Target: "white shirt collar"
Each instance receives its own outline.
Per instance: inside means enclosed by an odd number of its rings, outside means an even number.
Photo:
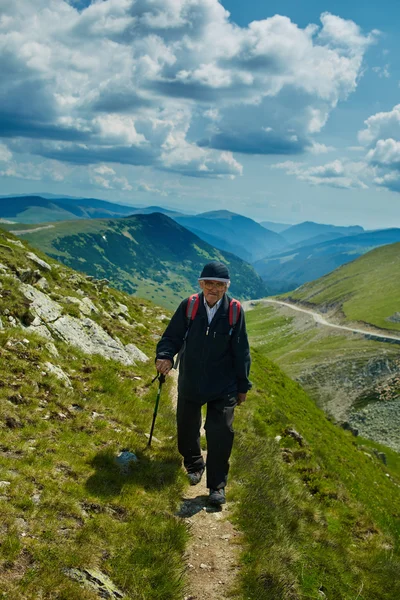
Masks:
[[[208,318],[208,323],[210,324],[212,319],[217,311],[221,303],[223,298],[222,298],[218,301],[216,303],[213,307],[210,307],[207,302],[205,296],[203,298]]]

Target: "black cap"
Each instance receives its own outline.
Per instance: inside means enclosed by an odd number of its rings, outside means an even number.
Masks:
[[[199,281],[207,279],[225,282],[229,282],[230,278],[228,268],[222,263],[217,261],[213,261],[205,265],[199,278]]]

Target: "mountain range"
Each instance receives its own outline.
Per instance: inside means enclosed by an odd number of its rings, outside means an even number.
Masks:
[[[193,292],[198,286],[197,280],[206,261],[221,260],[228,265],[232,282],[230,293],[240,299],[265,296],[267,288],[252,266],[233,254],[214,248],[167,216],[160,213],[151,213],[113,219],[83,219],[72,221],[62,221],[16,230],[14,225],[3,225],[38,248],[67,265],[97,278],[107,278],[115,288],[149,299],[158,298],[159,302],[169,307],[176,306],[179,299]]]
[[[35,224],[49,227],[49,223],[68,221],[111,218],[158,213],[166,215],[207,244],[206,254],[210,254],[209,246],[213,247],[214,255],[228,252],[251,264],[264,282],[264,288],[271,294],[282,293],[295,289],[304,283],[318,278],[351,261],[371,249],[400,240],[399,229],[365,231],[358,225],[346,227],[316,223],[308,221],[295,225],[267,222],[258,223],[250,218],[224,210],[220,210],[190,215],[159,206],[126,206],[97,199],[47,195],[47,199],[39,196],[0,197],[0,220],[19,222],[23,231]],[[146,284],[138,286],[136,281],[130,289],[140,290],[147,297],[155,296]],[[150,286],[159,284],[154,280]],[[34,239],[42,239],[41,234]],[[271,230],[265,227],[270,224]],[[184,285],[181,289],[189,289]]]
[[[370,231],[356,235],[348,235],[311,245],[302,246],[294,249],[287,250],[282,253],[267,257],[254,263],[254,268],[268,284],[270,293],[275,294],[293,290],[306,282],[319,278],[340,266],[350,262],[369,251],[380,246],[400,241],[400,229],[395,228],[383,230]]]

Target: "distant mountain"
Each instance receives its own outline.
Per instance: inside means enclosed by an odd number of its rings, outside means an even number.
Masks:
[[[316,306],[320,311],[333,310],[346,320],[372,324],[380,328],[400,330],[400,242],[374,249],[353,261],[340,267],[321,278],[303,285],[295,291],[285,295],[286,298],[296,302],[300,301],[310,306]],[[400,240],[400,230],[389,230],[397,232]]]
[[[302,241],[327,233],[337,233],[338,235],[357,235],[363,233],[364,229],[360,226],[355,226],[343,227],[326,224],[321,224],[309,221],[291,226],[282,233],[282,235],[289,244],[296,244]]]
[[[173,218],[180,216],[184,216],[184,213],[176,211],[170,209],[157,206],[150,206],[146,207],[141,207],[134,209],[130,212],[130,215],[139,214],[145,214],[160,213],[164,214]]]
[[[229,266],[232,282],[230,293],[240,299],[263,297],[267,292],[265,284],[250,265],[234,255],[214,248],[167,216],[159,213],[141,214],[115,219],[80,220],[53,223],[49,228],[44,224],[35,231],[28,231],[21,236],[34,246],[71,267],[98,278],[107,278],[113,287],[149,299],[155,299],[161,304],[171,307],[176,306],[178,300],[198,288],[198,278],[204,263],[213,260],[221,260]],[[13,231],[13,226],[7,225],[8,230]]]
[[[128,215],[135,211],[137,207],[127,206],[93,198],[74,198],[62,197],[45,198],[33,195],[31,196],[22,196],[4,197],[0,198],[0,217],[26,224],[68,220],[80,218],[84,219],[91,218],[98,218]]]
[[[376,247],[394,243],[400,241],[400,229],[387,229],[372,232],[368,232],[353,236],[345,236],[317,244],[309,245],[296,249],[291,249],[279,254],[267,257],[254,263],[254,267],[267,284],[271,294],[281,293],[292,290],[305,283],[314,280],[355,259]]]
[[[157,206],[135,206],[123,205],[94,198],[82,198],[66,196],[58,196],[48,193],[41,195],[28,195],[0,196],[0,219],[5,218],[12,221],[27,224],[36,224],[44,222],[78,219],[117,217],[136,214],[150,214],[156,212],[162,213],[172,217],[184,215],[185,213]]]
[[[184,216],[174,217],[177,222],[193,232],[206,241],[212,239],[215,246],[221,249],[233,252],[245,260],[255,261],[269,254],[280,250],[287,246],[286,242],[280,235],[265,228],[251,219],[232,212],[223,210],[224,211],[213,211],[199,214],[195,216]]]
[[[260,226],[261,225],[267,229],[274,232],[279,233],[291,227],[291,225],[287,224],[271,222],[272,221],[264,221],[260,222]]]

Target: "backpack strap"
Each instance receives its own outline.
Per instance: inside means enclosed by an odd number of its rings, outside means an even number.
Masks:
[[[229,306],[229,323],[231,328],[229,332],[229,335],[233,335],[232,334],[237,323],[239,321],[241,309],[241,305],[239,301],[235,299],[231,299]]]
[[[193,321],[197,313],[199,305],[199,294],[194,294],[189,297],[188,302],[186,308],[186,316],[188,321],[188,325],[189,327],[191,321]]]
[[[182,346],[177,356],[175,363],[174,368],[177,369],[179,365],[181,357],[185,349],[186,345],[186,341],[191,323],[194,319],[197,313],[199,305],[199,294],[192,294],[188,299],[186,307],[186,312],[187,326]]]

